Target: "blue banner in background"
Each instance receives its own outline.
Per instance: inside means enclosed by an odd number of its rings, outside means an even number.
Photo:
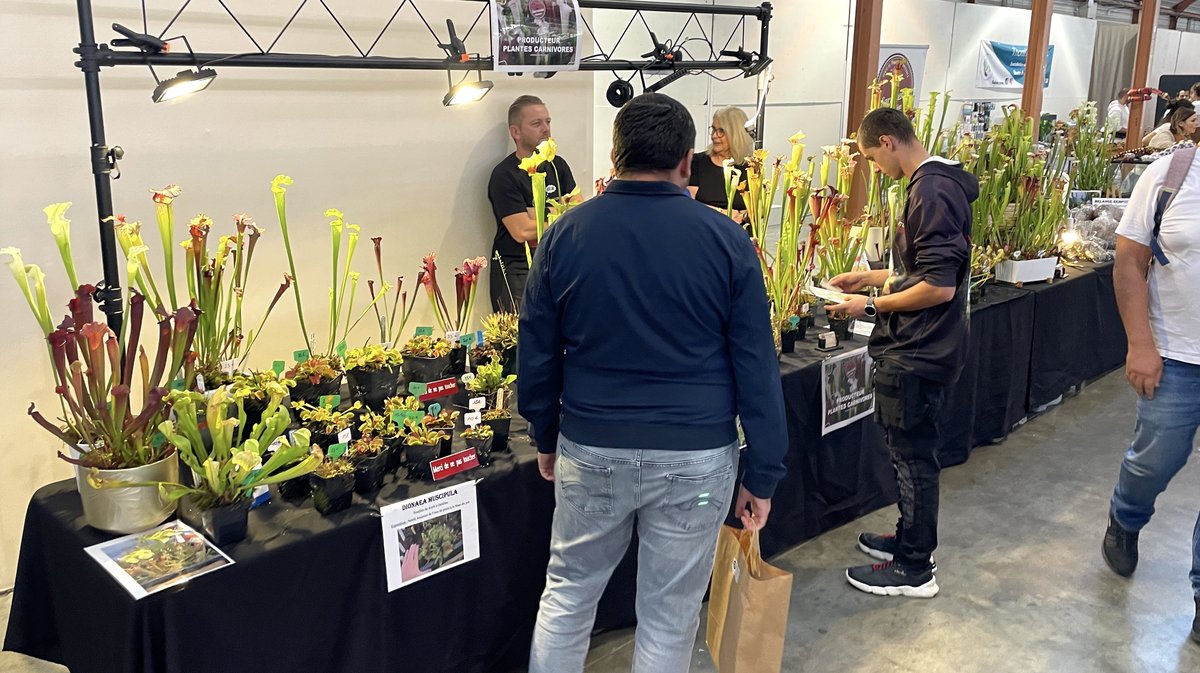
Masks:
[[[1010,44],[993,41],[982,41],[977,70],[977,86],[981,88],[1008,88],[1019,89],[1024,87],[1027,46]],[[1053,60],[1054,46],[1049,45],[1043,83],[1043,88],[1048,87]]]

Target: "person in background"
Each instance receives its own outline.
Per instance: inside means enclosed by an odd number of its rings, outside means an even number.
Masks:
[[[535,96],[523,95],[514,101],[508,111],[508,131],[517,149],[493,168],[488,185],[488,196],[496,222],[490,277],[490,288],[493,311],[518,312],[528,273],[528,263],[524,243],[536,244],[537,233],[532,186],[528,173],[520,168],[520,162],[534,153],[538,145],[551,137],[551,117],[543,101]],[[547,199],[559,198],[574,191],[576,185],[572,172],[565,159],[560,154],[551,162],[544,162],[538,170],[546,174]]]
[[[710,145],[704,153],[693,155],[688,191],[700,202],[723,212],[728,208],[723,162],[732,159],[736,167],[744,173],[747,159],[754,150],[754,142],[745,128],[748,118],[740,108],[728,107],[716,111],[710,129]],[[734,220],[740,223],[745,219],[745,202],[740,192],[733,200]]]
[[[884,429],[899,488],[900,517],[893,535],[861,534],[858,549],[885,563],[848,568],[846,578],[854,588],[877,595],[931,598],[939,592],[932,555],[937,545],[940,461],[947,392],[959,377],[967,356],[967,299],[970,274],[972,203],[979,195],[978,180],[956,162],[930,155],[920,142],[907,115],[897,109],[881,108],[866,115],[856,135],[861,153],[891,179],[911,178],[903,217],[894,238],[892,254],[896,270],[858,271],[834,276],[829,284],[849,294],[868,287],[882,287],[879,297],[854,296],[826,310],[847,313],[857,318],[878,316],[867,347],[875,365],[876,419]]]
[[[732,507],[744,527],[757,530],[766,523],[788,444],[779,369],[761,268],[752,241],[729,218],[693,200],[687,193],[696,131],[689,110],[663,94],[643,94],[626,103],[614,121],[612,157],[618,176],[601,195],[563,215],[545,235],[533,261],[520,321],[519,410],[535,430],[539,471],[555,488],[550,560],[531,647],[529,673],[578,673],[583,670],[598,601],[637,528],[638,557],[633,673],[688,673],[704,595],[709,583],[719,528]],[[739,449],[737,417],[746,435],[745,475],[735,497]]]
[[[1122,87],[1118,93],[1116,99],[1109,103],[1106,116],[1106,125],[1107,129],[1115,132],[1117,138],[1124,139],[1127,134],[1130,111],[1128,88]]]
[[[1186,106],[1182,106],[1175,110],[1166,123],[1158,127],[1143,139],[1143,143],[1148,147],[1158,150],[1167,149],[1178,143],[1190,139],[1200,126],[1200,118],[1190,103]]]
[[[1138,536],[1154,514],[1156,499],[1193,454],[1193,444],[1200,422],[1200,318],[1196,311],[1196,288],[1200,286],[1200,230],[1195,215],[1200,206],[1200,153],[1184,150],[1150,165],[1135,186],[1117,230],[1116,255],[1113,271],[1116,299],[1128,340],[1125,376],[1138,397],[1134,436],[1124,455],[1110,503],[1108,526],[1102,545],[1103,560],[1117,574],[1128,578],[1138,566]],[[1200,522],[1193,531],[1190,579],[1196,606],[1191,639],[1200,644]],[[1172,202],[1159,214],[1157,201],[1174,160],[1184,161],[1188,170]],[[1156,264],[1154,247],[1157,243],[1164,257]],[[1156,214],[1160,215],[1160,226],[1155,224]]]

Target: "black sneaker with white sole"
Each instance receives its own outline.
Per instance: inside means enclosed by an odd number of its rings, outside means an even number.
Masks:
[[[1191,638],[1195,643],[1200,643],[1200,596],[1196,596],[1195,599],[1196,607],[1196,611],[1192,627]]]
[[[893,561],[897,547],[896,535],[882,535],[870,533],[861,533],[858,539],[858,547],[861,551],[878,560],[886,562]],[[931,555],[930,562],[934,573],[938,571],[936,562]]]
[[[932,570],[926,570],[922,572],[913,572],[893,562],[849,568],[846,572],[847,581],[855,588],[868,593],[883,596],[900,596],[918,598],[932,598],[938,593],[939,588]]]

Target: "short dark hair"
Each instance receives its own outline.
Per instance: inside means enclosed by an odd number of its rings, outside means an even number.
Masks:
[[[539,97],[531,95],[521,95],[510,106],[508,112],[508,126],[514,126],[520,123],[522,112],[528,107],[536,105],[545,105]]]
[[[892,137],[901,144],[907,145],[917,141],[917,137],[912,123],[904,113],[896,109],[884,107],[874,110],[866,115],[858,128],[857,142],[861,149],[879,147],[879,138],[884,135]]]
[[[658,171],[675,168],[690,150],[694,149],[696,134],[695,124],[690,113],[681,103],[666,95],[657,93],[641,94],[629,101],[617,114],[613,129],[613,153],[614,165],[618,173],[648,170]]]

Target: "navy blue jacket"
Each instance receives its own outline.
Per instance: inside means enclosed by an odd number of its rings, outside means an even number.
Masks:
[[[576,443],[606,448],[696,450],[717,448],[737,441],[735,418],[740,416],[748,446],[744,484],[757,497],[770,497],[785,470],[782,464],[787,442],[779,369],[760,265],[750,239],[730,218],[693,200],[686,191],[668,182],[615,181],[603,194],[571,210],[546,231],[534,257],[520,317],[518,391],[520,413],[530,422],[540,452],[555,453],[559,431]]]

